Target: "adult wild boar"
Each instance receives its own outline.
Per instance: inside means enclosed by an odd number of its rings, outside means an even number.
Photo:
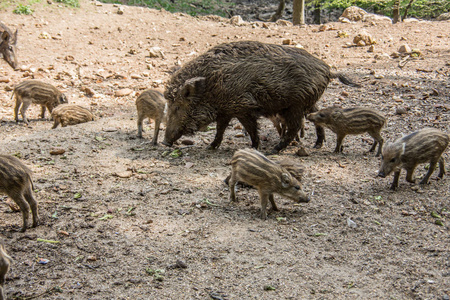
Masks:
[[[310,54],[305,50],[287,46],[269,44],[253,41],[243,41],[222,44],[214,47],[190,62],[174,73],[166,87],[165,97],[168,102],[168,120],[163,144],[170,146],[183,135],[189,135],[215,121],[217,122],[217,131],[214,141],[209,145],[209,149],[215,149],[220,145],[226,128],[232,118],[237,118],[246,129],[252,141],[252,147],[256,148],[260,145],[256,120],[261,116],[269,117],[277,114],[285,120],[287,130],[274,150],[277,152],[285,148],[294,138],[300,130],[304,114],[316,111],[315,104],[323,93],[331,78],[339,78],[341,82],[350,85],[355,85],[341,74],[331,72],[329,67],[326,63]],[[322,145],[324,138],[324,129],[318,126],[316,148]]]

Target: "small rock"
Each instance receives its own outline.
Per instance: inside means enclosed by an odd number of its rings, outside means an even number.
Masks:
[[[181,260],[177,260],[174,266],[174,267],[179,268],[185,269],[187,268],[187,264],[183,261]]]
[[[38,37],[40,39],[51,39],[51,35],[50,34],[46,32],[42,32]]]
[[[337,37],[340,38],[345,38],[349,36],[349,34],[347,32],[343,31],[337,31]]]
[[[74,61],[74,57],[71,55],[67,55],[65,58],[66,61]]]
[[[0,83],[9,83],[10,81],[11,80],[7,77],[0,77]]]
[[[117,11],[117,14],[122,15],[124,14],[124,8],[123,7],[119,7]]]
[[[130,178],[132,175],[133,174],[132,171],[128,170],[129,171],[120,172],[112,174],[120,178]]]
[[[276,24],[282,26],[293,26],[293,23],[289,21],[281,19],[280,19],[276,21]]]
[[[291,45],[292,44],[292,40],[290,39],[284,39],[282,42],[283,45]]]
[[[129,76],[133,79],[141,79],[142,77],[138,74],[132,74]]]
[[[243,133],[238,133],[234,136],[237,137],[245,137],[245,134]]]
[[[379,74],[375,74],[374,77],[376,79],[383,79],[384,77],[384,76]]]
[[[345,97],[349,96],[349,93],[345,91],[343,91],[342,90],[341,95]]]
[[[95,91],[89,87],[85,86],[82,86],[81,89],[81,91],[85,93],[85,95],[89,97],[93,97],[95,95]]]
[[[368,33],[364,30],[362,30],[359,34],[354,37],[353,42],[355,44],[359,46],[361,45],[365,46],[366,45],[371,45],[376,43],[375,39]],[[362,43],[363,41],[364,43],[364,44]]]
[[[407,112],[406,108],[402,107],[398,107],[396,110],[396,114],[398,115],[402,115],[407,113]]]
[[[194,141],[189,139],[185,139],[181,141],[182,144],[187,145],[194,145]]]
[[[241,16],[239,15],[237,15],[230,18],[230,24],[239,26],[245,24],[245,23]]]
[[[94,255],[90,255],[92,256],[88,256],[87,259],[89,261],[97,261],[97,257]]]
[[[302,147],[301,147],[296,151],[296,155],[302,157],[309,156],[309,155],[306,150]]]
[[[368,50],[368,52],[373,53],[375,49],[374,45],[371,45]]]
[[[129,95],[133,92],[133,90],[128,88],[124,88],[126,89],[123,89],[115,91],[115,96],[117,97],[121,97]]]
[[[344,23],[351,23],[353,22],[348,19],[343,17],[341,17],[337,20],[339,20],[339,22]]]
[[[65,153],[65,149],[61,148],[55,148],[51,149],[49,153],[52,155],[61,155]]]
[[[406,54],[411,53],[412,51],[409,45],[408,44],[404,44],[400,46],[398,50],[399,53]]]
[[[109,127],[102,130],[105,132],[116,132],[118,129],[114,127]]]
[[[323,25],[320,25],[318,30],[321,32],[328,30],[328,26],[325,24],[321,24]]]
[[[357,224],[352,220],[349,218],[347,220],[347,225],[351,228],[357,228]]]
[[[160,57],[164,58],[164,55],[160,47],[153,47],[149,49],[149,56],[152,58],[156,58]]]
[[[364,10],[356,6],[351,6],[347,8],[346,8],[343,13],[339,19],[344,18],[350,21],[359,21],[363,19],[363,16],[367,14],[368,13]]]

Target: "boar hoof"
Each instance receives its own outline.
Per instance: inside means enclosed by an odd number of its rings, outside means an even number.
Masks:
[[[318,149],[322,148],[323,144],[324,143],[319,142],[315,144],[313,148]]]
[[[165,141],[163,141],[162,144],[169,147],[172,147],[173,143],[169,143]]]

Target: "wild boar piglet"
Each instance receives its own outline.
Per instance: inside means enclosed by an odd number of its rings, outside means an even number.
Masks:
[[[52,129],[55,129],[60,123],[63,128],[69,125],[74,125],[92,121],[94,120],[94,116],[89,110],[81,106],[72,104],[62,104],[57,107],[52,111],[51,115],[54,121]]]
[[[231,201],[236,201],[235,190],[237,181],[242,182],[250,185],[254,187],[258,190],[261,201],[261,217],[266,220],[267,216],[266,208],[269,200],[273,210],[277,211],[278,209],[275,203],[273,194],[276,193],[289,198],[297,202],[309,202],[310,200],[302,190],[300,182],[287,170],[279,164],[272,161],[259,152],[253,149],[244,149],[236,151],[231,161],[232,169],[231,175],[229,180],[230,198]]]
[[[384,178],[394,171],[394,179],[390,189],[395,190],[398,186],[399,177],[402,168],[406,169],[406,180],[414,184],[413,173],[418,164],[430,162],[429,168],[427,173],[419,184],[427,184],[431,175],[435,169],[437,163],[439,163],[439,172],[438,177],[442,178],[445,173],[445,164],[442,155],[449,143],[449,135],[433,128],[427,128],[412,133],[396,140],[392,143],[387,143],[383,149],[381,165],[378,176]]]
[[[136,105],[138,117],[137,121],[138,133],[138,137],[142,139],[143,126],[143,122],[145,118],[152,119],[155,121],[154,133],[152,141],[153,145],[157,145],[158,133],[159,135],[160,124],[165,121],[166,102],[163,94],[156,90],[149,89],[143,92],[136,100]]]
[[[37,226],[39,221],[38,214],[38,205],[33,196],[33,184],[31,176],[31,170],[22,163],[18,158],[7,155],[0,155],[0,193],[5,193],[19,206],[22,213],[23,221],[21,232],[25,232],[28,226],[29,212],[30,208],[31,208],[33,219],[33,227]]]
[[[4,291],[4,287],[5,279],[6,275],[9,270],[12,259],[6,252],[6,251],[1,243],[0,246],[0,300],[6,300],[6,297]]]
[[[26,111],[31,103],[41,105],[41,113],[40,117],[44,119],[46,108],[51,113],[55,107],[61,104],[68,103],[67,97],[55,87],[53,85],[37,80],[26,80],[15,86],[13,93],[15,100],[14,117],[17,123],[19,120],[18,115],[19,107],[24,123],[28,124],[28,121],[26,117]]]
[[[373,144],[369,151],[373,152],[379,142],[378,150],[376,156],[380,156],[383,143],[383,139],[380,134],[381,130],[385,123],[385,117],[373,109],[361,107],[344,108],[333,106],[318,111],[307,116],[307,119],[312,122],[317,126],[324,126],[328,128],[332,131],[337,134],[337,143],[334,152],[342,152],[342,141],[346,135],[353,135],[367,133],[374,139]]]

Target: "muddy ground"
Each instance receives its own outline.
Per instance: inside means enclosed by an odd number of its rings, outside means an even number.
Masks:
[[[360,83],[362,88],[352,88],[333,80],[319,102],[320,108],[335,104],[347,107],[362,105],[378,109],[389,119],[381,134],[388,142],[422,127],[434,127],[450,133],[450,22],[419,21],[393,25],[387,22],[343,24],[328,23],[330,30],[319,31],[319,26],[294,27],[271,23],[245,23],[239,27],[217,17],[198,18],[135,7],[123,7],[123,15],[116,14],[118,7],[81,0],[81,9],[72,9],[53,4],[36,4],[33,16],[14,15],[11,7],[0,12],[0,18],[10,27],[19,29],[19,58],[22,69],[14,72],[4,61],[0,61],[0,153],[16,155],[34,172],[35,194],[40,206],[41,225],[20,234],[21,214],[10,209],[7,196],[0,196],[0,239],[14,260],[4,288],[9,299],[71,299],[448,299],[450,292],[450,178],[437,181],[435,172],[429,185],[423,186],[406,183],[403,171],[398,191],[389,191],[392,178],[376,178],[380,160],[368,151],[372,141],[368,135],[346,137],[343,155],[333,153],[336,136],[327,130],[327,143],[320,149],[312,149],[316,135],[310,123],[306,123],[306,136],[300,143],[310,155],[304,158],[296,155],[299,145],[292,145],[272,159],[290,158],[305,165],[303,188],[313,198],[309,204],[297,204],[276,195],[279,212],[270,211],[267,220],[261,220],[259,200],[256,190],[241,187],[237,193],[240,203],[229,204],[229,192],[223,181],[230,171],[229,161],[236,150],[250,146],[249,137],[243,137],[235,119],[227,131],[221,147],[214,152],[205,149],[214,137],[214,129],[187,138],[195,142],[192,146],[179,145],[183,156],[173,158],[170,147],[152,145],[153,123],[145,123],[144,139],[137,139],[135,99],[145,88],[163,89],[172,68],[181,65],[218,43],[242,40],[254,40],[279,44],[288,39],[293,45],[299,44]],[[31,77],[54,84],[68,95],[70,102],[89,107],[97,117],[95,122],[51,130],[51,120],[39,120],[40,107],[29,107],[30,126],[14,122],[10,87]],[[279,140],[271,122],[260,119],[261,151],[268,152]],[[363,28],[377,40],[373,54],[365,47],[345,47]],[[421,56],[400,63],[401,59],[388,57],[405,43],[421,51]],[[132,89],[128,96],[116,97],[115,93],[124,88]],[[422,164],[414,173],[419,179],[427,172]],[[159,47],[164,55],[149,56],[152,47]],[[64,155],[50,155],[53,148],[65,149]],[[337,38],[337,30],[348,32],[348,37]],[[95,96],[85,96],[85,87],[93,89]],[[356,223],[356,229],[348,226],[348,218]],[[397,108],[405,108],[406,114],[396,114]],[[443,157],[450,164],[448,148]],[[38,242],[39,238],[59,243]]]

